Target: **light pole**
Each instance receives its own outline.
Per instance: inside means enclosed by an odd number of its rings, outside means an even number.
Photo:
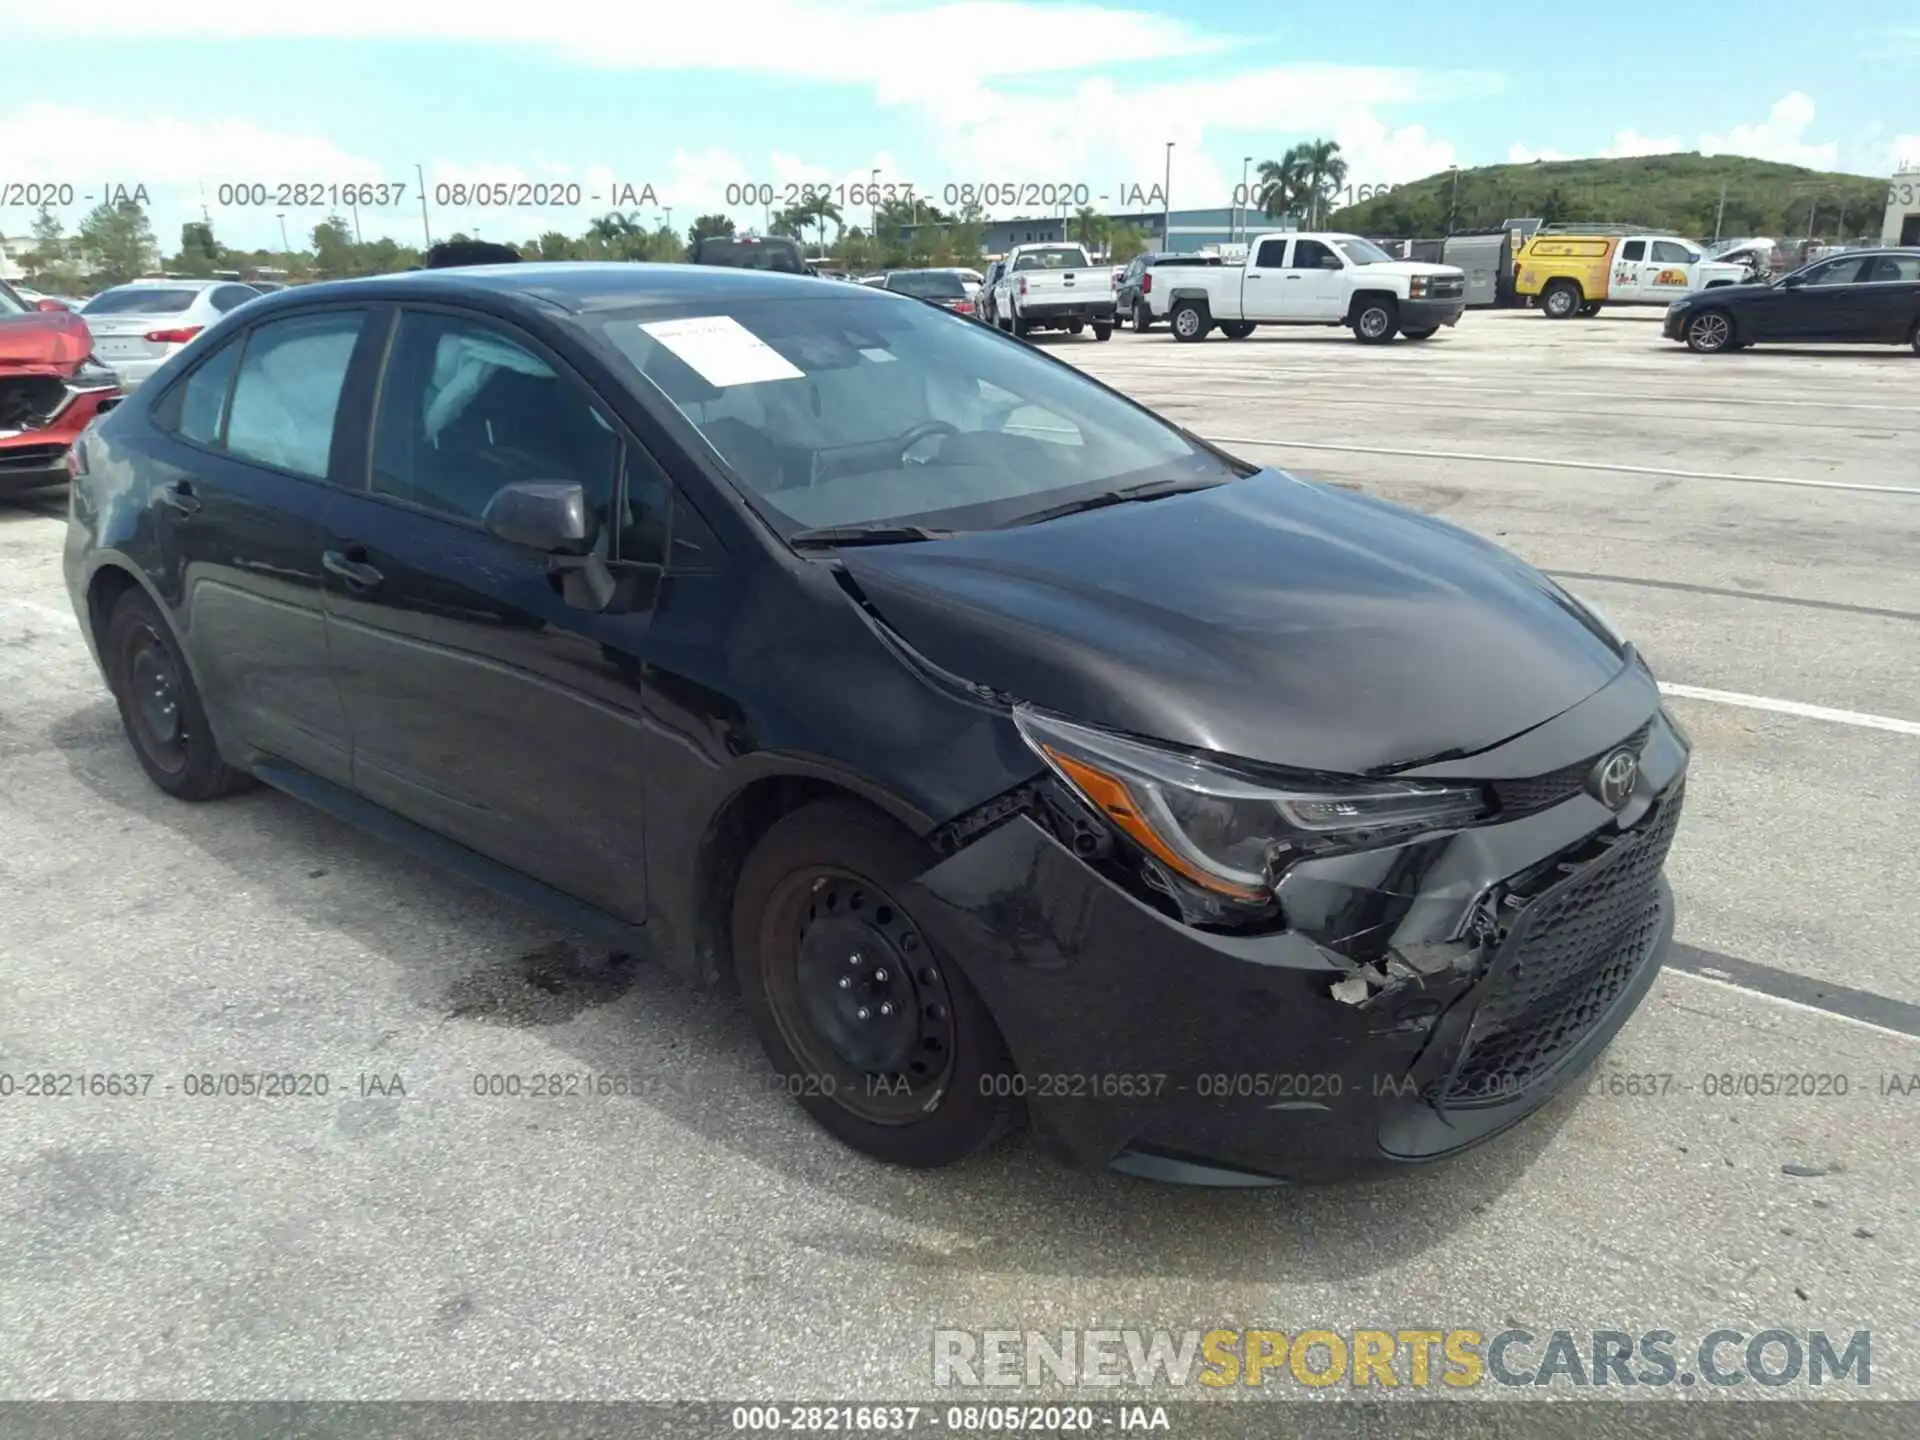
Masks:
[[[278,212],[277,217],[279,221],[283,244],[283,257],[289,269],[291,268],[291,251],[285,221],[285,212]]]
[[[1238,232],[1235,239],[1242,241],[1246,239],[1246,230],[1250,228],[1244,225],[1250,205],[1250,195],[1247,188],[1248,180],[1248,168],[1253,157],[1248,156],[1243,158],[1243,175],[1239,198]]]
[[[1165,174],[1163,188],[1163,250],[1171,250],[1170,231],[1170,183],[1171,157],[1175,142],[1169,141],[1166,145]]]
[[[1457,198],[1459,171],[1457,164],[1449,167],[1452,174],[1452,180],[1447,233],[1449,237],[1453,234],[1457,207]]]
[[[423,228],[423,241],[426,248],[430,250],[432,246],[428,208],[427,190],[424,179],[423,165],[417,162],[416,172],[419,183],[419,189]]]
[[[877,184],[881,170],[876,167],[870,172],[870,231],[877,237]]]

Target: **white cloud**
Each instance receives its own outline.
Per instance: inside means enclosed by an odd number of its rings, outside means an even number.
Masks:
[[[1524,164],[1539,161],[1553,162],[1581,158],[1616,158],[1677,153],[1685,148],[1679,136],[1654,138],[1643,135],[1630,128],[1616,132],[1612,143],[1589,156],[1576,156],[1551,148],[1535,150],[1520,142],[1513,143],[1508,150],[1508,163]]]
[[[114,39],[346,38],[377,41],[463,41],[552,50],[584,63],[623,69],[731,71],[875,84],[903,74],[916,80],[927,70],[985,76],[1047,73],[1216,50],[1232,43],[1160,15],[1087,3],[1040,4],[1027,0],[968,0],[915,7],[892,0],[731,0],[719,11],[686,4],[635,4],[628,0],[546,0],[534,6],[515,0],[470,0],[454,12],[441,0],[332,0],[320,5],[190,7],[168,15],[144,0],[93,0],[71,11],[28,6],[11,24],[28,30],[38,26],[68,42],[87,36]],[[1020,43],[976,43],[981,37],[1015,35]]]
[[[1520,142],[1516,141],[1509,146],[1507,158],[1509,163],[1526,164],[1537,161],[1550,162],[1566,161],[1575,157],[1561,151],[1550,148],[1535,150]]]
[[[1734,154],[1822,169],[1835,169],[1839,159],[1839,142],[1814,143],[1804,138],[1816,115],[1813,99],[1795,90],[1774,103],[1765,122],[1735,126],[1723,134],[1703,134],[1698,148],[1703,155]]]
[[[1920,172],[1920,132],[1897,135],[1887,146],[1885,153],[1886,167],[1891,171]]]

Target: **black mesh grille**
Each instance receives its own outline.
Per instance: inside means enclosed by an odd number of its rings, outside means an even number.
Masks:
[[[1610,746],[1607,750],[1540,776],[1490,782],[1502,813],[1509,816],[1544,809],[1563,801],[1582,791],[1589,773],[1601,757],[1618,747]],[[1650,720],[1621,743],[1638,754],[1644,746],[1651,732]]]
[[[0,450],[0,474],[15,470],[19,471],[40,470],[57,463],[62,459],[69,447],[63,443],[40,443],[26,446],[10,446]]]
[[[1528,902],[1514,921],[1493,963],[1489,988],[1475,1014],[1467,1052],[1444,1091],[1445,1104],[1461,1106],[1503,1103],[1534,1084],[1588,1032],[1646,959],[1659,927],[1657,881],[1677,827],[1683,796],[1675,790],[1641,831]]]

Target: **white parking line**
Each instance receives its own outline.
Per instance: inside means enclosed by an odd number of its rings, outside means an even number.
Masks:
[[[1206,437],[1217,444],[1320,451],[1561,468],[1679,478],[1920,496],[1920,487],[1753,475],[1725,472],[1705,472],[1604,462],[1468,452],[1455,452],[1289,440],[1266,437],[1211,437]]]
[[[1777,699],[1661,681],[1659,687],[1662,693],[1670,696],[1773,712],[1866,728],[1878,729],[1920,737],[1920,722]]]

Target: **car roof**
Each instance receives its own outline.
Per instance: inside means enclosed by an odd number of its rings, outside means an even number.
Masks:
[[[844,301],[847,287],[841,282],[813,276],[723,266],[624,262],[524,262],[510,265],[455,267],[331,281],[269,293],[246,307],[250,317],[331,300],[491,298],[532,302],[573,315],[646,306],[650,301],[664,306],[818,296]]]
[[[191,278],[170,279],[163,277],[143,277],[108,288],[116,290],[148,288],[183,289],[209,289],[224,285],[242,285],[246,283],[235,280]]]

